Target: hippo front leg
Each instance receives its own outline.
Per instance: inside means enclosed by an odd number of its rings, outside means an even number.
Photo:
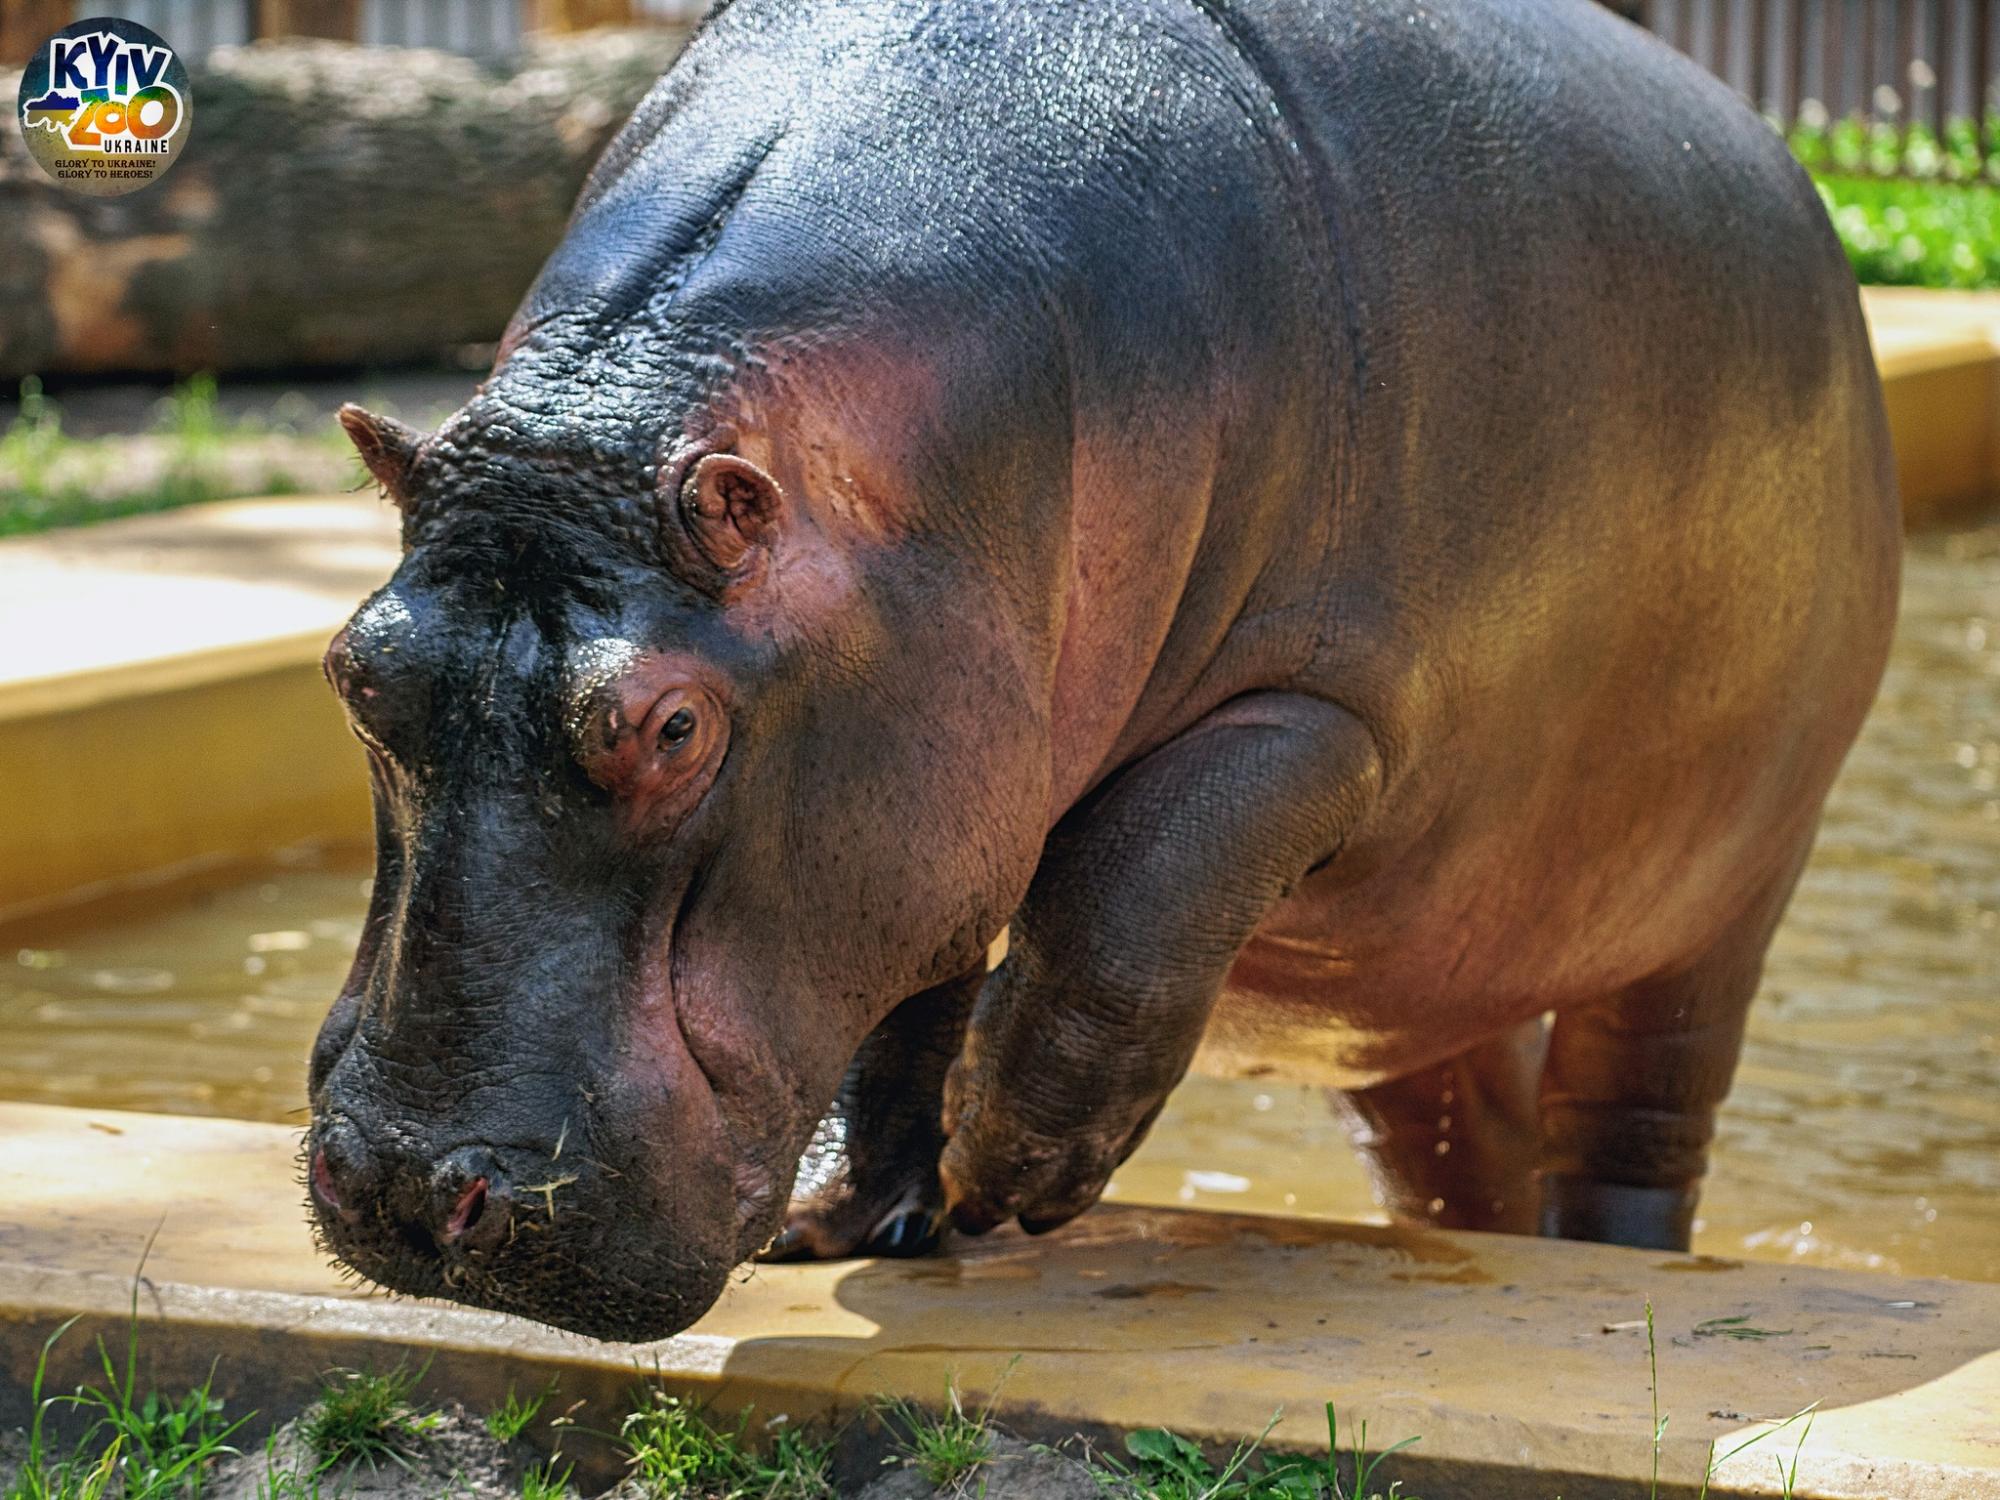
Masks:
[[[1053,1228],[1096,1202],[1114,1168],[1133,1150],[1188,1067],[1234,958],[1273,906],[1311,869],[1336,855],[1375,804],[1382,774],[1375,741],[1358,719],[1338,706],[1304,696],[1267,691],[1234,699],[1122,771],[1069,813],[1052,833],[1024,904],[1011,923],[1009,957],[986,981],[945,1093],[942,1182],[954,1224],[978,1233],[1017,1217],[1030,1232]]]

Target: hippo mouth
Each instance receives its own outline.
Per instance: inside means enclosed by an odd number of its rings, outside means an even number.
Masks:
[[[720,1253],[709,1253],[671,1233],[643,1233],[653,1215],[633,1208],[648,1195],[621,1171],[581,1161],[554,1173],[546,1154],[468,1145],[444,1154],[421,1190],[401,1188],[350,1198],[353,1168],[342,1160],[359,1138],[351,1122],[335,1116],[316,1129],[305,1157],[305,1188],[319,1247],[359,1280],[399,1294],[436,1298],[522,1317],[604,1341],[635,1342],[669,1336],[699,1318],[719,1295],[738,1256],[733,1242]]]

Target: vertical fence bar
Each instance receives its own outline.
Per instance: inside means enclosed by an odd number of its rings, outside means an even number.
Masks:
[[[1891,24],[1893,29],[1888,57],[1890,85],[1900,102],[1900,119],[1892,122],[1901,127],[1900,143],[1897,148],[1896,165],[1899,172],[1907,170],[1909,129],[1918,123],[1918,101],[1914,75],[1918,44],[1917,29],[1919,10],[1918,0],[1902,0],[1892,11]]]
[[[1989,175],[1988,113],[1990,98],[1990,77],[1992,0],[1970,0],[1970,17],[1972,69],[1970,83],[1970,111],[1976,143],[1976,156],[1982,177]]]
[[[1753,105],[1766,112],[1781,108],[1781,104],[1774,106],[1768,65],[1770,45],[1770,0],[1750,0],[1749,66],[1750,94]]]
[[[1968,0],[1945,0],[1944,17],[1941,25],[1939,49],[1950,65],[1940,71],[1949,81],[1941,83],[1941,112],[1947,121],[1963,119],[1970,115],[1970,86],[1971,38]]]
[[[1875,118],[1874,84],[1880,45],[1879,7],[1883,0],[1857,0],[1857,5],[1850,10],[1850,18],[1857,34],[1849,49],[1854,54],[1852,71],[1860,112],[1871,121]]]
[[[1945,137],[1947,124],[1944,73],[1950,44],[1946,38],[1948,0],[1922,0],[1924,32],[1922,51],[1923,62],[1928,74],[1929,84],[1926,96],[1926,112],[1932,129],[1941,143]]]
[[[1801,113],[1806,95],[1806,68],[1809,26],[1808,0],[1787,0],[1789,7],[1788,83],[1785,90],[1783,107],[1787,121],[1796,121]]]

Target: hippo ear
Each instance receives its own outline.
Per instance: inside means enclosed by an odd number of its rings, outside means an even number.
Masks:
[[[710,453],[693,466],[682,482],[678,503],[679,521],[704,560],[726,577],[740,573],[757,550],[768,544],[782,520],[785,496],[775,479],[751,461],[733,453]]]
[[[370,473],[399,509],[406,509],[408,502],[408,476],[423,436],[418,431],[392,418],[371,413],[350,402],[339,409],[338,418]]]

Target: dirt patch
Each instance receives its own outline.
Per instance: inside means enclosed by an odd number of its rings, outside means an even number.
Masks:
[[[855,1500],[1104,1500],[1105,1490],[1087,1467],[1074,1457],[1003,1434],[994,1434],[989,1458],[972,1472],[942,1487],[931,1484],[916,1468],[898,1463],[860,1491]],[[636,1491],[628,1496],[619,1491],[621,1500],[642,1500]]]
[[[420,1437],[409,1442],[401,1460],[354,1461],[317,1474],[317,1488],[312,1487],[319,1460],[303,1438],[299,1419],[277,1428],[266,1445],[225,1461],[202,1486],[208,1500],[285,1500],[312,1496],[331,1500],[519,1500],[524,1473],[536,1456],[522,1444],[503,1444],[462,1407],[454,1404],[438,1409]]]

